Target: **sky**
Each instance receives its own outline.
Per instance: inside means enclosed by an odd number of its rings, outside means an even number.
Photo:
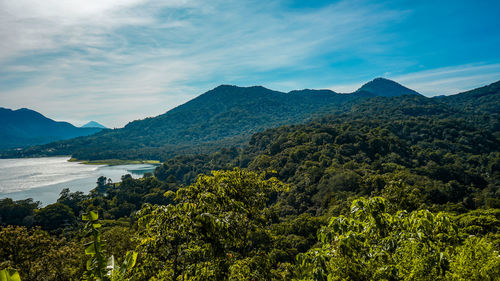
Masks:
[[[363,0],[335,1],[191,0],[0,0],[0,107],[15,109],[25,107],[38,111],[51,119],[67,121],[79,126],[93,119],[111,128],[120,127],[133,120],[161,114],[221,84],[244,86],[261,85],[271,89],[285,92],[296,89],[329,89],[344,93],[351,92],[378,76],[392,79],[427,96],[455,94],[500,80],[500,1],[448,1],[377,1]]]

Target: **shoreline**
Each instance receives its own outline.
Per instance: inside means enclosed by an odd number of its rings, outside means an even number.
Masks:
[[[73,192],[80,191],[87,195],[96,185],[96,181],[100,176],[104,176],[117,184],[121,181],[121,177],[126,174],[130,174],[134,178],[141,178],[146,172],[154,173],[154,169],[159,165],[157,161],[141,161],[137,160],[130,165],[126,165],[125,162],[132,162],[127,160],[114,161],[104,160],[109,163],[104,164],[103,162],[84,165],[79,165],[82,161],[74,158],[69,162],[70,156],[60,156],[56,157],[39,157],[35,159],[41,161],[30,161],[26,158],[6,159],[9,160],[19,160],[19,166],[13,165],[9,162],[2,166],[5,170],[0,169],[1,176],[0,185],[2,185],[2,192],[0,192],[0,200],[7,198],[17,201],[31,198],[35,201],[39,201],[45,206],[56,202],[60,195],[61,190],[68,188]],[[13,169],[21,172],[14,174],[15,179],[7,179],[8,173]],[[33,169],[47,176],[42,180],[36,180],[37,174],[32,171]],[[137,165],[137,163],[152,163],[150,164]],[[22,182],[27,184],[18,184],[18,182]],[[37,167],[43,167],[42,171]],[[49,158],[59,158],[52,160]],[[5,186],[3,181],[5,178]]]
[[[148,164],[159,165],[162,163],[158,160],[128,160],[114,159],[92,160],[82,160],[74,158],[70,158],[67,162],[76,162],[87,165],[102,165],[115,166],[119,165],[140,164]]]

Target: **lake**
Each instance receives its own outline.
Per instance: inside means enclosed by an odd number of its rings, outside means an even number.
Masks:
[[[135,178],[142,177],[145,172],[153,172],[157,165],[150,164],[136,164],[111,166],[105,165],[86,165],[75,162],[68,162],[69,157],[45,157],[43,158],[0,159],[0,199],[8,197],[16,200],[32,198],[36,201],[40,201],[44,205],[50,204],[56,202],[62,189],[69,188],[72,192],[77,191],[81,191],[86,194],[96,186],[97,177],[104,176],[111,179],[114,183],[120,181],[122,175],[130,174]]]

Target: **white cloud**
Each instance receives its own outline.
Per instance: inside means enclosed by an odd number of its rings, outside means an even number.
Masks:
[[[358,73],[342,73],[338,83],[331,86],[330,73],[325,73],[325,78],[311,77],[321,69],[331,70],[329,66],[350,58],[369,61],[375,69],[382,61],[391,71],[386,76],[426,95],[451,94],[489,83],[500,79],[500,64],[470,64],[398,75],[419,62],[403,58],[386,61],[386,53],[390,53],[398,39],[385,29],[405,19],[412,12],[363,1],[340,1],[317,9],[295,10],[286,8],[278,1],[123,0],[14,0],[0,0],[0,106],[14,108],[29,107],[58,120],[68,120],[81,124],[93,119],[112,127],[119,127],[132,120],[160,114],[219,84],[238,84],[242,86],[261,84],[279,90],[328,87],[338,92],[352,92],[374,76],[371,70]]]
[[[467,64],[455,66],[439,68],[428,70],[392,77],[391,78],[427,96],[446,95],[455,94],[488,84],[500,80],[500,64]]]
[[[351,53],[381,52],[381,46],[391,37],[379,38],[375,35],[387,24],[400,20],[407,11],[396,11],[358,1],[343,1],[320,8],[303,11],[282,9],[279,2],[229,1],[208,1],[86,0],[72,1],[0,0],[0,77],[0,105],[13,108],[30,107],[56,119],[71,120],[79,124],[94,118],[110,126],[122,126],[128,121],[162,113],[219,84],[226,83],[248,83],[299,89],[302,82],[287,78],[270,77],[275,70],[304,71],[314,67],[308,60],[323,53],[347,50]]]
[[[430,97],[438,95],[448,95],[455,94],[493,83],[500,80],[500,64],[468,64],[418,71],[402,75],[391,75],[391,73],[385,73],[384,77],[393,80],[426,96]],[[359,81],[345,84],[341,83],[332,85],[327,88],[340,93],[350,93],[355,91],[361,87],[367,80]]]

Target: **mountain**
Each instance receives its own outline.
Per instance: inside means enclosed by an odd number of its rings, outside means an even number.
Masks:
[[[78,128],[67,122],[58,122],[48,118],[37,112],[29,109],[23,108],[16,110],[9,109],[0,107],[0,148],[15,148],[24,147],[32,145],[43,144],[59,140],[68,139],[81,136],[87,136],[102,130],[98,128]]]
[[[244,145],[253,134],[262,130],[287,124],[301,123],[328,114],[344,111],[358,100],[373,97],[371,93],[363,92],[348,94],[339,94],[329,90],[303,90],[286,93],[271,90],[260,86],[244,87],[221,85],[159,116],[131,122],[121,129],[106,130],[92,136],[54,143],[19,151],[16,157],[69,154],[78,159],[159,159],[166,159],[179,152],[187,153],[209,151],[226,146]],[[0,156],[5,157],[5,153]]]
[[[161,115],[131,122],[121,129],[105,130],[94,135],[37,146],[18,151],[0,152],[0,157],[21,157],[59,155],[69,155],[82,160],[121,159],[154,159],[163,161],[179,154],[206,153],[223,147],[242,146],[247,144],[253,134],[267,129],[289,124],[299,124],[328,115],[351,114],[362,109],[364,115],[376,114],[380,116],[400,115],[417,117],[423,114],[449,116],[466,116],[475,120],[480,124],[488,122],[487,126],[498,127],[498,118],[491,118],[484,114],[476,114],[472,112],[478,107],[498,108],[498,103],[494,98],[498,93],[497,88],[491,86],[483,99],[487,104],[480,104],[472,102],[479,94],[463,93],[455,96],[436,99],[424,97],[414,91],[387,79],[377,78],[350,94],[339,94],[329,90],[299,90],[286,93],[272,90],[260,86],[240,87],[228,85],[221,85]],[[389,103],[399,104],[393,108],[384,105]],[[464,110],[472,110],[471,114],[463,115]],[[374,102],[366,103],[369,99]]]
[[[500,80],[489,85],[454,95],[448,96],[441,100],[446,103],[450,106],[459,109],[467,111],[479,111],[488,113],[493,114],[500,114],[500,107],[498,103],[500,100]]]
[[[371,93],[377,96],[388,97],[392,97],[406,95],[422,95],[417,92],[401,85],[394,81],[383,78],[377,78],[365,84],[356,91],[361,92],[363,91]]]
[[[81,128],[97,128],[106,129],[108,128],[103,125],[95,121],[91,121],[80,127]]]

